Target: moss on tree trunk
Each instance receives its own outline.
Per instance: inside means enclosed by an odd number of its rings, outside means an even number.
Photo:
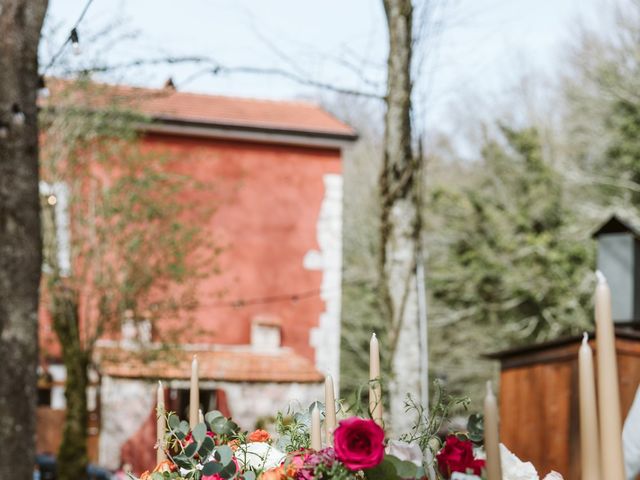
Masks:
[[[83,347],[79,327],[78,302],[77,295],[73,290],[62,287],[57,287],[53,300],[53,325],[62,347],[63,360],[66,370],[65,396],[66,400],[66,415],[61,446],[58,455],[58,480],[82,480],[87,478],[87,466],[88,462],[87,447],[87,423],[88,419],[86,394],[88,383],[88,373],[89,355]]]

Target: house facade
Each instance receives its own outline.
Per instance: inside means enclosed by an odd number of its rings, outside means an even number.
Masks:
[[[198,305],[185,325],[178,325],[180,347],[166,359],[160,354],[147,361],[131,355],[141,344],[156,349],[151,326],[124,321],[120,334],[99,340],[89,397],[92,410],[90,451],[94,461],[111,469],[128,462],[139,472],[154,463],[155,392],[158,379],[167,385],[167,407],[183,415],[187,406],[191,358],[197,354],[200,364],[202,410],[219,409],[248,430],[265,421],[277,409],[286,409],[292,400],[304,405],[321,397],[324,374],[339,379],[339,356],[342,250],[342,185],[341,166],[343,150],[357,138],[354,131],[315,105],[301,102],[284,102],[220,97],[178,92],[172,89],[153,90],[112,87],[141,99],[137,107],[152,120],[142,126],[141,147],[147,152],[165,156],[171,169],[212,186],[215,191],[214,213],[200,225],[220,250],[217,259],[219,272],[200,281],[197,288]],[[50,341],[44,348],[50,392],[39,413],[42,418],[64,410],[64,370]],[[64,220],[64,186],[44,186],[45,193],[58,189],[57,218]],[[40,337],[50,340],[51,332],[44,321]],[[40,448],[55,448],[55,439],[46,441]],[[193,202],[209,201],[194,193]]]

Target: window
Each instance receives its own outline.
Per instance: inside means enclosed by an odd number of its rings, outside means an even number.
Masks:
[[[171,389],[169,392],[168,410],[176,412],[181,419],[189,419],[189,411],[190,389]],[[219,408],[218,403],[218,390],[212,389],[201,389],[199,393],[200,405],[203,414]]]

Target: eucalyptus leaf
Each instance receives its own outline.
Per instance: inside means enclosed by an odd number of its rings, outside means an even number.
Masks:
[[[201,446],[198,451],[198,454],[200,457],[205,459],[209,457],[215,446],[214,442],[212,438],[208,436],[206,436],[203,441]]]
[[[204,476],[214,475],[218,473],[223,470],[223,466],[222,464],[215,461],[211,461],[204,464],[202,469],[201,471]]]
[[[222,413],[216,410],[212,410],[214,411],[207,412],[204,417],[207,423],[211,424],[214,419],[218,417],[223,417]]]
[[[233,453],[230,447],[226,445],[222,445],[216,449],[216,455],[221,463],[226,466],[230,463],[232,463]]]
[[[196,444],[200,445],[206,436],[206,433],[207,429],[205,424],[203,423],[199,423],[193,428],[192,433],[193,439],[198,443]]]
[[[196,442],[192,442],[185,447],[184,452],[185,455],[190,458],[194,456],[198,450],[198,445]]]
[[[230,479],[234,477],[235,476],[237,472],[237,468],[235,463],[233,462],[229,462],[222,470],[219,474],[222,478],[226,479]]]
[[[243,476],[243,480],[256,480],[256,474],[252,471],[246,471]]]
[[[180,420],[177,415],[176,415],[172,413],[168,417],[168,422],[169,426],[172,430],[176,430],[179,428]]]
[[[210,425],[213,432],[219,435],[223,434],[227,420],[225,417],[220,416],[213,419]]]
[[[189,433],[190,427],[189,428],[189,423],[183,420],[183,421],[180,422],[179,427],[178,427],[180,431],[182,431],[185,435]]]

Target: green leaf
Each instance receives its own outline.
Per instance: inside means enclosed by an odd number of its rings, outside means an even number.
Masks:
[[[216,449],[216,455],[219,460],[223,465],[227,466],[232,460],[233,456],[233,452],[230,447],[226,445],[222,445]]]
[[[221,436],[224,432],[226,423],[227,423],[227,419],[226,418],[221,416],[222,417],[218,417],[214,418],[210,424],[211,428],[213,432]]]
[[[384,459],[385,460],[392,464],[395,469],[397,476],[404,479],[411,478],[421,478],[417,476],[418,467],[413,463],[409,461],[404,461],[394,456],[390,455],[386,455]]]
[[[193,439],[198,443],[196,444],[200,445],[206,436],[206,433],[207,429],[205,424],[203,423],[199,423],[193,428],[192,433]]]
[[[172,414],[169,415],[168,420],[169,427],[173,430],[177,430],[179,428],[180,420],[177,415],[176,415],[172,413]]]
[[[381,463],[375,467],[368,469],[364,470],[365,477],[369,480],[394,480],[399,479],[394,464],[385,457]]]
[[[236,474],[237,472],[237,468],[235,463],[233,462],[229,462],[223,469],[220,473],[220,476],[225,479],[229,479],[233,478]]]
[[[184,421],[181,421],[178,428],[181,431],[186,435],[188,434],[190,429],[189,424],[189,423],[183,420]]]
[[[188,457],[183,454],[178,454],[173,457],[174,462],[180,467],[187,469],[192,469],[193,465],[191,461]]]
[[[196,442],[192,442],[185,447],[184,452],[185,455],[190,458],[194,456],[198,449],[198,445]]]
[[[484,422],[483,415],[478,413],[470,415],[468,422],[467,428],[468,432],[468,436],[471,441],[477,444],[482,444],[484,437]]]
[[[224,466],[220,463],[214,461],[210,461],[212,462],[205,463],[201,471],[203,475],[207,476],[216,474],[222,471],[223,467]]]
[[[211,424],[214,419],[218,417],[223,417],[222,413],[216,410],[212,410],[214,411],[207,412],[204,418],[207,423]]]
[[[199,456],[204,459],[208,458],[215,446],[214,442],[212,438],[208,436],[206,436],[202,443],[201,447],[198,451]]]

